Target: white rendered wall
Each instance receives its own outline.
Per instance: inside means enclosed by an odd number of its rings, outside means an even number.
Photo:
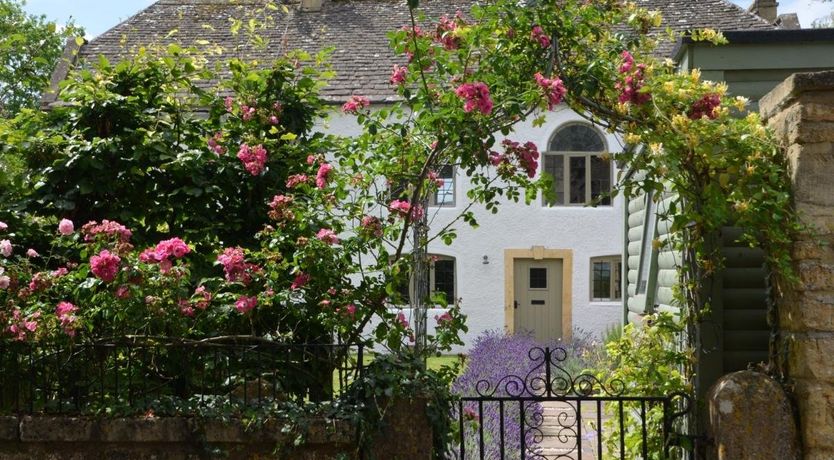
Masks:
[[[474,230],[463,222],[457,224],[458,236],[450,247],[437,240],[429,246],[429,253],[453,256],[456,260],[457,296],[462,299],[462,310],[468,317],[469,333],[463,338],[468,346],[482,331],[501,329],[505,327],[504,298],[505,276],[503,254],[505,249],[529,249],[533,246],[542,246],[549,249],[568,249],[573,251],[573,267],[564,267],[572,273],[572,309],[573,327],[599,335],[608,325],[621,323],[622,302],[590,302],[590,258],[600,256],[621,255],[623,248],[623,198],[617,195],[612,206],[588,207],[544,207],[540,198],[530,204],[506,202],[495,215],[480,206],[474,207],[473,211],[480,227]],[[515,141],[536,143],[540,151],[545,151],[553,132],[565,123],[584,120],[573,111],[561,107],[546,114],[546,121],[541,127],[534,127],[531,119],[517,125],[509,138]],[[429,208],[428,213],[431,229],[441,228],[460,213],[467,203],[466,192],[470,186],[463,175],[458,171],[455,194],[455,207]],[[341,135],[355,135],[360,131],[354,117],[334,111],[326,124],[321,127],[324,131]],[[605,137],[609,151],[616,154],[622,146],[617,138],[600,130]],[[433,327],[435,310],[429,313],[429,325]],[[488,256],[488,264],[483,263],[483,256]]]

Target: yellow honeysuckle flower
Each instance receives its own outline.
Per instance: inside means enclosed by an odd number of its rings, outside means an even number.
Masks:
[[[672,126],[677,129],[681,130],[686,129],[689,125],[691,120],[687,117],[682,114],[677,114],[672,117]]]
[[[627,133],[624,139],[627,144],[635,145],[641,143],[642,138],[639,134],[631,133]]]
[[[741,111],[745,110],[746,107],[749,102],[749,101],[746,97],[740,96],[736,96],[738,97],[735,97],[732,104],[737,110]]]

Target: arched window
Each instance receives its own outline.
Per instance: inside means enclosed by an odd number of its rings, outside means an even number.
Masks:
[[[548,206],[577,205],[584,205],[598,199],[599,205],[611,205],[611,198],[606,195],[611,189],[613,171],[605,140],[600,132],[590,125],[579,123],[570,123],[557,129],[544,156],[544,171],[552,175],[554,198],[545,197],[544,204]]]

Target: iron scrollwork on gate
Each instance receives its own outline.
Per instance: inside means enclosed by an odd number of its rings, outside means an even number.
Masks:
[[[573,460],[610,458],[627,459],[671,458],[678,446],[679,436],[674,433],[682,424],[691,407],[690,396],[680,393],[659,396],[628,394],[628,386],[620,380],[603,381],[593,375],[583,373],[573,376],[566,367],[567,351],[562,348],[536,348],[528,351],[531,368],[525,375],[506,375],[496,381],[481,380],[476,383],[474,391],[459,398],[457,408],[458,445],[453,454],[455,459],[519,459],[542,460],[569,459]]]

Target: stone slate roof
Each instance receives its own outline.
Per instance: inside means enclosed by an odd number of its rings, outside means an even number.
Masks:
[[[264,62],[286,50],[300,48],[312,52],[331,46],[336,47],[331,59],[337,76],[323,92],[324,97],[335,102],[345,100],[352,94],[363,94],[376,103],[395,97],[388,82],[392,66],[402,61],[389,48],[386,33],[409,23],[408,10],[402,0],[325,0],[320,12],[298,12],[296,5],[289,5],[290,15],[276,14],[277,26],[259,33],[271,39],[269,50],[246,50]],[[231,16],[238,18],[264,3],[256,0],[238,0],[232,4],[227,0],[160,0],[86,44],[80,51],[79,56],[92,60],[103,54],[113,62],[139,45],[177,40],[185,45],[202,39],[221,44],[229,50],[242,40],[241,36],[233,37],[229,30]],[[773,29],[772,25],[726,0],[636,0],[641,7],[661,11],[664,18],[663,30],[667,25],[676,30],[709,27],[724,30]],[[453,14],[458,10],[467,11],[476,0],[422,0],[419,5],[429,19],[436,19],[445,14]],[[667,42],[660,46],[659,53],[669,57],[675,43]],[[176,33],[166,38],[174,28]]]

